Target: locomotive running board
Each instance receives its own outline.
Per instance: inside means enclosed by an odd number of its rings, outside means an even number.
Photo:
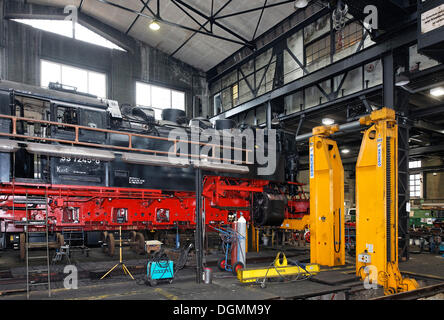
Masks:
[[[14,153],[20,148],[18,144],[18,142],[12,140],[0,139],[0,152],[9,153]]]
[[[152,155],[148,155],[133,153],[122,153],[122,160],[127,163],[134,164],[144,165],[161,166],[165,166],[182,168],[186,168],[190,166],[188,159],[175,157],[156,156]]]
[[[246,166],[236,165],[223,163],[219,163],[207,161],[194,161],[193,164],[195,168],[199,168],[203,170],[220,172],[235,173],[245,174],[249,173],[249,168]]]
[[[27,143],[26,149],[29,153],[43,155],[59,157],[73,157],[86,158],[95,160],[106,161],[111,161],[115,159],[114,153],[108,151],[88,148],[82,148],[75,146],[65,146],[45,144],[35,143]]]

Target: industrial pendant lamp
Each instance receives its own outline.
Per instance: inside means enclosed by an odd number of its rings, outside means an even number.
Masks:
[[[156,31],[160,29],[160,26],[157,20],[154,19],[154,21],[153,19],[149,25],[149,28],[154,31]]]
[[[442,87],[436,87],[438,88],[434,88],[430,90],[430,94],[433,96],[438,97],[444,96],[444,88]]]
[[[406,73],[405,74],[404,72],[397,75],[395,81],[395,85],[400,87],[403,86],[408,85],[410,82],[410,80]]]
[[[326,126],[329,126],[334,124],[336,122],[332,119],[328,118],[323,118],[322,120],[322,124]]]
[[[298,8],[305,8],[308,4],[308,0],[296,0],[295,3],[295,7]]]

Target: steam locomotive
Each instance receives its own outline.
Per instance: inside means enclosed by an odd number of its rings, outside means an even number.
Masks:
[[[206,225],[225,225],[242,215],[254,226],[280,226],[285,219],[308,214],[308,201],[301,196],[300,185],[296,183],[297,167],[297,155],[294,135],[281,129],[276,130],[275,160],[277,165],[274,173],[265,176],[257,173],[262,166],[251,160],[251,156],[260,145],[267,150],[270,137],[266,130],[264,141],[259,143],[256,128],[243,124],[237,126],[232,120],[220,120],[214,124],[203,118],[187,119],[183,110],[164,109],[161,121],[155,120],[153,109],[119,104],[115,101],[107,100],[69,90],[55,83],[47,89],[6,81],[0,81],[0,248],[20,248],[23,257],[25,241],[38,241],[38,234],[47,228],[56,245],[63,245],[68,231],[76,230],[86,235],[88,244],[99,242],[107,246],[111,255],[114,249],[114,232],[120,228],[128,234],[136,250],[143,250],[145,240],[156,231],[192,232],[196,225],[196,185],[202,183],[202,208]],[[237,150],[241,155],[240,162],[226,161],[221,141],[231,132],[244,133],[247,129],[254,133],[253,149],[247,147],[247,142],[233,134],[228,149],[233,153]],[[192,140],[193,133],[211,135],[206,144]],[[201,170],[203,181],[196,180],[196,170]],[[175,132],[184,132],[185,136],[170,138]],[[201,156],[203,147],[209,150],[205,159]],[[198,152],[182,155],[193,148]],[[24,230],[32,235],[26,240]],[[170,156],[175,156],[176,161],[170,161]]]

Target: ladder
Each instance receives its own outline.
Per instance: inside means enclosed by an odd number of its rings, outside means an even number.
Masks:
[[[26,260],[26,282],[27,298],[29,301],[30,295],[30,291],[31,287],[36,286],[48,285],[48,297],[51,297],[50,267],[49,245],[49,241],[48,208],[48,202],[47,191],[45,194],[44,203],[46,207],[44,211],[44,220],[31,220],[29,216],[29,204],[42,204],[44,199],[36,199],[29,201],[28,193],[26,193],[26,197],[25,201],[26,207],[26,221],[24,225],[25,236]],[[33,247],[29,240],[29,226],[45,226],[46,255],[31,256],[29,250],[29,249]],[[46,259],[46,269],[40,271],[46,271],[47,275],[47,282],[31,283],[29,277],[30,279],[29,262],[32,260],[43,260]]]
[[[70,227],[68,228],[66,227],[62,229],[62,234],[64,237],[65,242],[72,248],[73,247],[83,247],[84,245],[84,233],[83,228],[79,227],[78,228]]]
[[[72,251],[80,251],[84,254],[88,255],[89,248],[85,245],[85,232],[83,228],[84,227],[66,227],[62,229],[62,234],[64,238],[65,242],[69,247],[70,256]]]

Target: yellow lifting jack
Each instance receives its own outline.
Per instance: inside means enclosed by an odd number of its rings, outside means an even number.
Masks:
[[[356,275],[369,284],[378,284],[383,286],[385,295],[417,289],[419,284],[413,279],[403,278],[398,267],[398,132],[395,110],[382,108],[356,122],[340,126],[326,126],[314,128],[312,134],[298,137],[300,141],[310,136],[309,152],[310,168],[310,206],[311,262],[327,266],[345,265],[344,232],[344,172],[336,142],[328,137],[339,131],[364,126],[369,127],[365,131],[356,167]]]
[[[261,283],[261,287],[265,287],[265,281],[269,278],[280,278],[297,276],[301,276],[308,277],[316,274],[320,272],[320,266],[315,264],[302,265],[304,264],[294,265],[289,265],[286,257],[284,253],[279,252],[276,257],[274,261],[272,266],[264,268],[256,269],[242,269],[238,270],[237,275],[238,278],[241,283]]]
[[[356,230],[356,274],[363,280],[369,280],[382,286],[386,295],[417,289],[419,284],[413,279],[403,278],[398,267],[398,128],[394,109],[383,108],[374,112],[370,115],[360,119],[361,125],[372,126],[365,131],[356,167]]]
[[[313,129],[313,137],[310,138],[309,146],[310,174],[310,252],[311,262],[330,267],[345,265],[344,206],[344,171],[339,151],[336,142],[328,137],[339,130],[339,126],[335,126],[329,126],[317,127]]]

